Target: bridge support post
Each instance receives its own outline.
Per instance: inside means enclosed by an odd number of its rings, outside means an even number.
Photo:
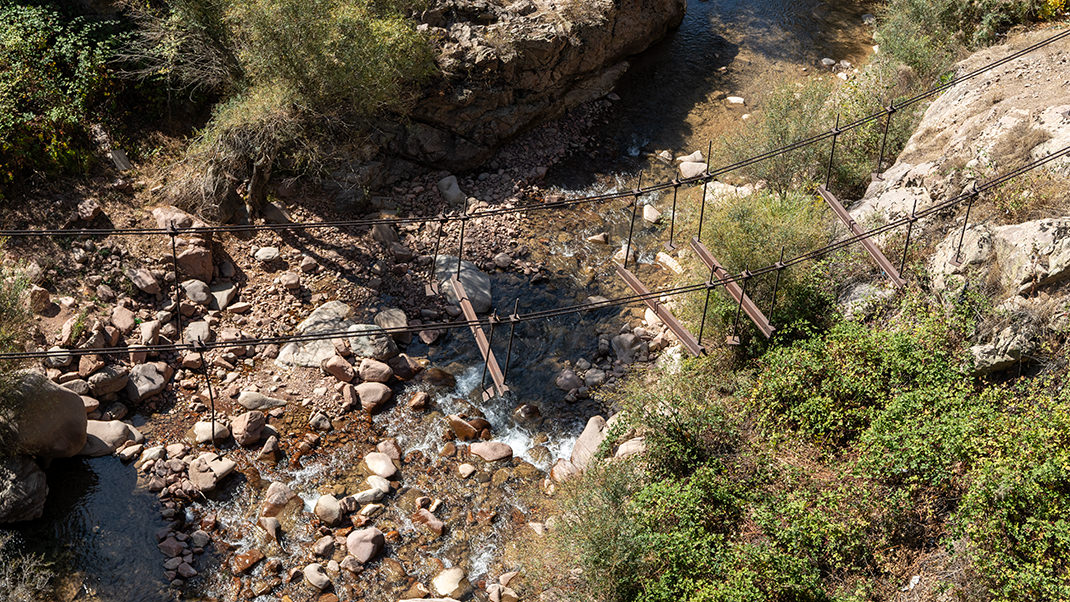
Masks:
[[[438,284],[436,280],[437,262],[437,258],[439,253],[441,240],[447,220],[443,217],[439,223],[439,227],[436,238],[433,255],[428,278],[428,282],[425,288],[425,295],[430,296],[438,294],[439,290]]]
[[[495,326],[497,319],[496,313],[492,315],[488,317],[489,328],[488,343],[488,349],[493,349],[493,345]],[[492,353],[488,353],[485,358],[485,362],[482,370],[480,386],[481,390],[485,387],[485,380],[487,371]]]
[[[699,344],[701,344],[704,333],[704,327],[706,322],[709,302],[711,293],[713,288],[713,281],[716,269],[715,266],[711,266],[710,275],[706,285],[706,293],[698,337]]]
[[[700,215],[698,227],[697,237],[700,242],[702,233],[704,218],[704,212],[706,201],[706,196],[709,180],[709,174],[712,149],[712,139],[708,144],[708,149],[706,157],[706,170],[704,174],[704,179],[702,191],[702,196],[700,208]]]
[[[739,323],[743,306],[743,301],[746,297],[746,290],[751,274],[748,270],[744,269],[741,275],[743,280],[742,290],[733,324],[733,335],[727,337],[726,342],[730,345],[739,345],[741,341],[739,330]]]
[[[175,277],[174,285],[175,313],[176,323],[179,340],[181,343],[182,330],[181,305],[181,290],[177,258],[176,244],[177,228],[172,220],[168,227],[168,234],[170,237],[172,260]]]
[[[838,137],[841,133],[839,127],[840,117],[837,112],[836,123],[833,133],[830,155],[827,168],[825,189],[829,189],[834,158]]]
[[[680,183],[678,179],[673,179],[673,197],[670,227],[670,235],[669,240],[665,247],[669,252],[675,251],[676,247],[674,241],[675,220],[677,205],[677,199]]]
[[[876,167],[875,175],[879,178],[882,172],[888,134],[892,118],[897,109],[895,107],[893,101],[886,109],[886,118],[883,130],[881,147],[878,160]]]
[[[957,267],[960,267],[962,263],[961,256],[961,249],[964,239],[965,232],[968,226],[970,213],[973,205],[977,197],[977,192],[973,191],[970,196],[968,203],[962,230],[961,231],[955,254],[951,260],[950,264]]]
[[[459,243],[458,258],[456,272],[456,276],[459,280],[461,271],[463,256],[465,227],[468,220],[467,207],[467,200],[464,207],[464,212],[460,221],[461,222]]]
[[[915,221],[915,217],[917,202],[917,198],[915,198],[912,209],[906,232],[903,252],[899,270],[901,276],[905,268],[912,231]]]
[[[514,306],[514,311],[510,318],[510,336],[507,351],[507,356],[503,376],[503,378],[507,379],[511,362],[511,357],[515,333],[516,324],[519,320],[518,310],[519,300],[517,297]]]
[[[635,191],[635,195],[628,236],[623,264],[627,269],[630,253],[634,227],[640,195],[642,180],[642,171],[639,175],[637,186]]]
[[[785,268],[783,261],[786,248],[782,246],[782,250],[778,261],[775,265],[777,271],[768,315],[769,321],[772,322],[779,286],[783,269]]]

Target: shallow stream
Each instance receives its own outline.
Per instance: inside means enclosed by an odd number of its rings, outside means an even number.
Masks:
[[[782,0],[691,0],[681,28],[636,60],[620,84],[607,122],[596,130],[599,143],[550,169],[546,182],[557,192],[570,196],[633,188],[639,172],[662,181],[676,174],[651,157],[658,150],[668,150],[675,156],[706,149],[708,141],[739,126],[745,114],[758,112],[771,82],[799,79],[817,68],[823,56],[859,63],[870,50],[871,34],[861,17],[873,8],[865,3]],[[66,599],[114,601],[167,600],[155,534],[164,524],[154,495],[136,488],[134,470],[113,458],[56,462],[49,473],[50,495],[44,518],[14,529],[28,550],[43,552],[82,585]],[[522,323],[517,329],[508,381],[515,398],[480,404],[497,438],[510,444],[517,455],[543,471],[558,457],[566,457],[588,417],[606,411],[596,399],[566,403],[552,381],[565,363],[593,357],[599,334],[614,334],[621,325],[621,310],[608,309],[579,316],[567,316],[545,323]],[[582,302],[592,295],[611,297],[628,293],[611,270],[610,257],[627,236],[632,213],[626,202],[616,202],[531,218],[528,236],[535,257],[548,263],[552,277],[537,284],[513,275],[495,275],[495,308],[506,317],[518,298],[522,313]],[[356,471],[355,450],[345,449],[328,462],[291,469],[286,464],[260,475],[263,485],[247,480],[206,509],[239,533],[249,521],[262,487],[270,480],[285,480],[310,503],[330,481]],[[458,377],[456,387],[435,391],[436,411],[443,415],[461,409],[466,400],[477,403],[482,362],[467,332],[456,332],[437,346],[412,345],[409,355],[422,356]],[[502,528],[475,529],[473,538],[454,534],[424,549],[424,554],[440,557],[441,565],[422,563],[412,569],[425,582],[436,566],[462,564],[473,582],[489,573],[503,541]],[[374,418],[377,426],[398,439],[403,449],[434,457],[441,446],[441,419],[422,419],[397,406]],[[634,229],[641,276],[652,289],[667,278],[652,262],[667,234],[664,224],[654,227],[642,223],[641,212]],[[198,569],[211,575],[192,584],[211,596],[231,598],[229,579],[198,562]],[[509,415],[518,403],[537,404],[546,420],[531,431],[515,425]],[[526,514],[525,501],[506,484],[494,505],[500,513]],[[317,536],[311,528],[295,528],[283,554],[298,557]],[[390,503],[384,521],[405,535],[415,529],[399,503]],[[509,326],[503,324],[494,337],[498,357],[504,357]],[[256,535],[248,531],[229,542],[239,551],[254,544]],[[744,96],[747,109],[728,109],[723,96]],[[641,199],[657,206],[667,217],[672,197]],[[587,243],[586,236],[607,232],[610,246]],[[434,482],[411,483],[406,475],[406,486],[434,489]],[[687,211],[688,198],[681,197],[680,211]],[[387,592],[367,592],[369,600]],[[455,499],[453,506],[473,502]]]

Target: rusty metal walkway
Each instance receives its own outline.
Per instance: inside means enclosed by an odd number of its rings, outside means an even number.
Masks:
[[[478,323],[478,317],[461,282],[457,277],[453,276],[450,280],[450,284],[453,288],[463,314],[470,327],[479,349],[484,359],[486,368],[492,379],[492,386],[483,391],[482,396],[484,401],[498,397],[504,396],[510,391],[505,382],[504,375],[500,368],[490,343],[482,328]]]
[[[725,284],[725,289],[758,328],[765,337],[769,338],[775,333],[776,329],[748,295],[744,291],[736,281],[730,281]],[[729,276],[728,272],[722,265],[697,238],[693,237],[690,241],[690,245],[700,259],[712,273],[712,278],[723,279]],[[738,343],[738,337],[729,337],[731,343]]]
[[[638,294],[643,296],[643,300],[655,314],[674,334],[692,356],[700,356],[706,352],[699,342],[659,300],[637,279],[635,275],[620,264],[614,263],[615,268],[626,284]]]
[[[863,246],[890,280],[895,287],[905,287],[905,282],[901,277],[899,272],[869,237],[863,237],[860,241]],[[861,237],[865,234],[861,227],[856,223],[836,197],[823,186],[818,186],[818,193],[832,209],[837,216],[848,228],[854,236]]]

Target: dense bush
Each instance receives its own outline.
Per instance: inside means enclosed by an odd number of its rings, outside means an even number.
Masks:
[[[891,0],[883,12],[883,19],[876,36],[882,50],[892,55],[925,77],[933,78],[948,70],[963,51],[994,42],[1000,34],[1015,25],[1037,19],[1050,19],[1065,11],[1065,2],[1061,0]]]
[[[81,17],[67,17],[50,8],[39,6],[24,6],[0,2],[0,185],[28,172],[84,172],[90,164],[93,150],[87,127],[107,106],[114,77],[105,62],[120,41],[114,22],[89,20]]]
[[[6,353],[22,351],[21,344],[26,339],[26,327],[29,316],[26,308],[24,296],[27,286],[25,278],[19,273],[9,268],[0,266],[0,353]],[[13,362],[0,362],[0,456],[12,449],[14,416],[15,408],[12,395],[15,387],[14,374],[19,366]],[[2,244],[0,244],[0,262],[4,257]]]
[[[414,88],[434,71],[430,45],[406,16],[423,4],[423,0],[376,1],[372,0],[173,0],[159,9],[141,9],[138,13],[139,32],[124,54],[133,74],[157,76],[163,72],[179,87],[208,88],[224,96],[208,124],[191,146],[185,168],[172,191],[180,201],[203,200],[209,210],[232,200],[239,183],[249,179],[248,194],[253,206],[262,201],[264,183],[276,164],[293,171],[315,169],[330,159],[332,149],[340,143],[360,147],[361,129],[386,112],[405,113]]]
[[[702,241],[730,274],[772,265],[780,259],[782,250],[785,258],[796,257],[820,247],[829,241],[828,214],[823,204],[816,196],[800,193],[779,193],[763,190],[748,196],[730,196],[707,203]],[[831,289],[821,265],[814,268],[785,269],[781,274],[775,306],[769,318],[787,339],[794,333],[827,323],[833,313]],[[706,322],[706,332],[712,339],[732,333],[738,306],[722,288],[712,291]],[[768,314],[776,279],[775,272],[747,281],[747,294]],[[689,295],[680,313],[697,333],[706,298],[705,292]],[[741,319],[743,338],[751,355],[759,353],[766,343],[744,315]],[[697,266],[688,276],[689,282],[709,278],[709,271],[696,261]]]

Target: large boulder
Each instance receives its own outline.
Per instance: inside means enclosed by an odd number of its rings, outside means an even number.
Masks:
[[[476,313],[485,313],[491,310],[493,300],[492,293],[492,282],[490,276],[481,270],[474,264],[468,261],[462,261],[459,279]],[[435,274],[441,290],[445,295],[448,302],[454,304],[459,303],[450,280],[457,275],[457,256],[439,256],[436,261],[435,268]]]
[[[55,384],[40,373],[27,371],[19,375],[14,397],[17,409],[15,420],[16,443],[18,452],[34,456],[52,458],[75,456],[85,447],[87,422],[85,405],[80,395]]]
[[[48,492],[46,476],[30,456],[0,456],[0,524],[32,520],[40,517],[43,513],[44,505]]]
[[[349,342],[353,353],[358,357],[371,358],[378,360],[388,360],[398,354],[398,349],[393,339],[380,326],[373,324],[354,324],[347,329],[350,334]]]
[[[124,422],[118,420],[104,421],[88,420],[86,428],[87,432],[85,445],[78,455],[93,457],[105,456],[114,453],[116,449],[128,441],[139,443],[144,440],[143,435],[134,427]]]
[[[206,282],[210,282],[214,273],[211,235],[200,233],[193,234],[187,232],[175,237],[179,271],[192,278]],[[187,213],[173,206],[161,206],[153,208],[151,212],[159,228],[168,228],[172,225],[178,229],[201,228],[208,227],[206,223]]]
[[[356,323],[351,318],[353,312],[349,305],[341,301],[331,301],[315,309],[296,329],[298,334],[318,334],[330,332],[345,332]],[[318,367],[336,353],[332,340],[316,340],[314,341],[292,342],[283,346],[276,360],[279,365],[286,366]]]
[[[585,471],[594,459],[599,448],[607,433],[607,422],[600,416],[593,416],[588,422],[585,428],[575,443],[570,458],[571,463],[580,471]]]

